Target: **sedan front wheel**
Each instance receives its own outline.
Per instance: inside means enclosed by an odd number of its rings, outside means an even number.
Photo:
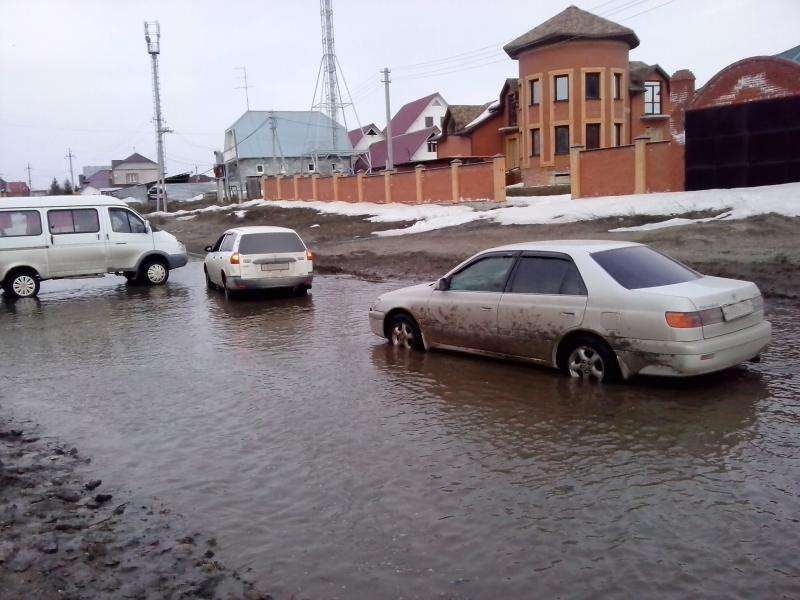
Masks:
[[[424,349],[421,333],[418,326],[411,316],[404,314],[398,314],[391,318],[388,330],[388,340],[394,346],[409,349],[415,349],[419,350]]]

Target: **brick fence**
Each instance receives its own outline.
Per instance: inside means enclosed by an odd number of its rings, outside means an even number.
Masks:
[[[478,163],[464,164],[458,159],[452,161],[450,166],[429,168],[419,165],[412,171],[387,171],[372,175],[362,174],[351,176],[335,175],[331,176],[305,175],[263,177],[261,185],[263,200],[310,200],[329,201],[418,204],[425,203],[454,203],[470,201],[505,202],[505,157],[496,155],[492,160]]]
[[[583,150],[581,146],[572,146],[570,156],[571,192],[573,199],[593,197],[661,192],[681,191],[685,189],[684,147],[675,141],[650,142],[648,137],[642,136],[634,140],[634,144],[630,145],[592,150]]]

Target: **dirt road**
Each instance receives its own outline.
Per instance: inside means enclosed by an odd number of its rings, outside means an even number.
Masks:
[[[389,237],[373,236],[375,231],[402,227],[411,223],[372,223],[360,217],[321,214],[313,210],[270,208],[251,208],[241,218],[230,212],[202,213],[190,220],[154,219],[156,225],[173,233],[186,244],[190,251],[202,253],[204,246],[212,243],[225,228],[241,225],[275,225],[296,229],[318,257],[316,267],[319,272],[353,274],[364,278],[387,280],[394,278],[428,280],[436,278],[467,257],[485,248],[523,241],[553,239],[619,239],[646,243],[677,258],[707,274],[754,280],[766,296],[795,299],[800,297],[800,219],[773,215],[764,215],[744,220],[711,222],[644,232],[609,233],[609,229],[663,220],[669,216],[615,218],[554,225],[503,226],[487,220],[418,234]]]

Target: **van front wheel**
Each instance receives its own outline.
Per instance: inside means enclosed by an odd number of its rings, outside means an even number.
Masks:
[[[6,293],[12,297],[17,298],[28,298],[35,297],[38,293],[40,289],[40,283],[38,278],[33,272],[26,270],[21,270],[8,276],[3,283],[3,288]]]
[[[169,269],[161,259],[156,258],[152,258],[144,261],[140,268],[139,275],[140,280],[147,285],[153,286],[165,284],[169,277]]]

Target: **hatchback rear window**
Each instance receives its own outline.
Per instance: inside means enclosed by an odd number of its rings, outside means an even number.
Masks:
[[[246,234],[241,237],[238,250],[242,254],[294,253],[299,252],[305,252],[306,249],[299,237],[294,232],[275,232],[271,233],[262,233]]]
[[[634,246],[602,251],[591,254],[592,258],[610,275],[621,285],[628,289],[638,289],[676,284],[697,279],[702,276],[672,259],[645,246]]]

